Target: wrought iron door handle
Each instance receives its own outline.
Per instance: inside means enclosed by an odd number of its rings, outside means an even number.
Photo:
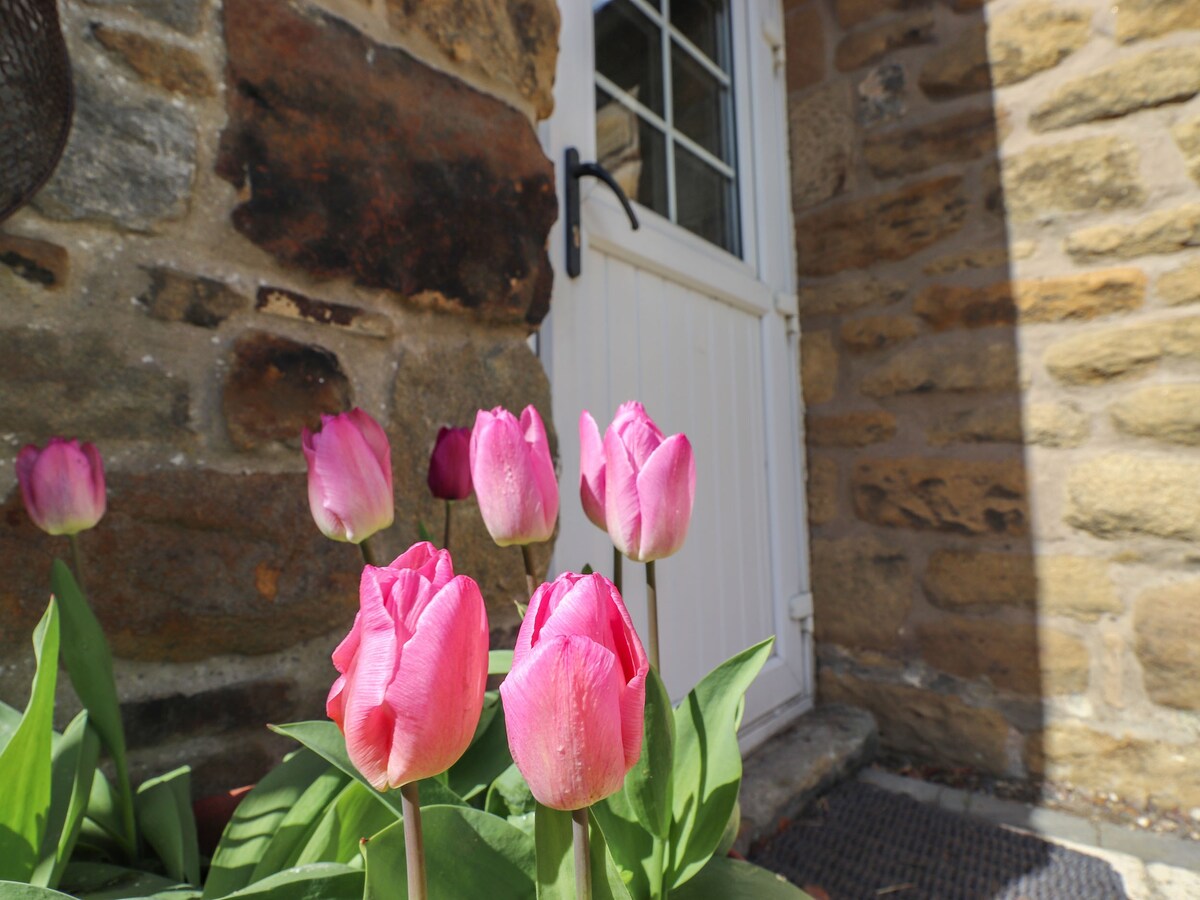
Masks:
[[[580,194],[579,179],[585,176],[595,177],[602,181],[616,194],[630,221],[632,230],[638,230],[640,224],[628,197],[613,176],[597,162],[580,163],[577,148],[569,147],[565,152],[566,229],[566,249],[567,273],[572,279],[581,273]]]

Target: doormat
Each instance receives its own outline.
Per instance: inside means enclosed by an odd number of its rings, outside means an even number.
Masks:
[[[820,887],[831,900],[1128,900],[1120,876],[1103,860],[960,814],[950,812],[862,782],[847,781],[809,806],[803,815],[751,853],[753,862],[783,875],[796,885]]]

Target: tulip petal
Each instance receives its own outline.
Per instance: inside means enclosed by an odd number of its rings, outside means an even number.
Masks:
[[[603,446],[598,427],[593,417],[586,410],[581,413],[579,421],[580,456],[580,495],[582,507],[588,519],[601,530],[607,530],[605,515],[605,464]]]
[[[553,531],[557,518],[559,501],[558,484],[543,422],[535,407],[528,405],[522,412],[520,421],[535,482],[541,499],[542,530],[546,536],[540,540],[547,540]]]
[[[664,440],[664,435],[655,423],[641,410],[641,416],[628,419],[616,430],[629,451],[635,467],[639,469],[643,467],[650,456]]]
[[[665,440],[651,456],[637,476],[637,494],[640,502],[641,528],[639,554],[633,557],[639,561],[656,560],[673,554],[683,545],[688,530],[694,501],[696,475],[693,451],[687,437],[682,434],[676,434]]]
[[[545,806],[562,810],[582,809],[610,795],[622,786],[626,770],[622,737],[620,699],[624,685],[612,652],[584,636],[570,634],[537,643],[522,666],[515,666],[501,686],[510,749],[535,798]]]
[[[367,437],[350,421],[341,417],[332,417],[325,424],[321,433],[313,437],[315,452],[310,459],[320,491],[321,505],[337,524],[337,532],[350,542],[357,543],[379,530],[391,525],[394,517],[393,508],[390,463],[385,466],[373,451]],[[310,479],[310,500],[312,495]]]
[[[384,430],[374,418],[360,408],[357,407],[346,413],[346,417],[356,426],[383,475],[389,497],[393,491],[393,480],[390,455],[390,445]]]
[[[505,410],[498,408],[491,412],[479,411],[472,434],[471,449],[471,464],[472,478],[484,522],[494,541],[501,546],[545,540],[550,536],[544,528],[545,514],[541,492],[537,487],[537,478],[524,436],[514,417]]]
[[[628,450],[619,435],[610,428],[604,438],[606,473],[606,520],[610,537],[615,546],[624,554],[636,558],[641,533],[641,517],[637,489],[637,469]]]

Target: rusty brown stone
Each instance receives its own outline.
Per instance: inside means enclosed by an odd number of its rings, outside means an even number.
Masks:
[[[886,362],[864,376],[859,389],[867,397],[881,398],[902,394],[925,393],[933,391],[1014,393],[1020,390],[1022,381],[1015,348],[1011,340],[981,339],[974,334],[961,332],[938,336],[934,341],[915,341],[894,352]]]
[[[896,419],[893,414],[884,410],[862,410],[829,415],[809,416],[806,425],[806,436],[810,446],[825,447],[859,447],[886,442],[895,435],[897,426]]]
[[[910,316],[899,316],[878,315],[868,316],[845,323],[840,330],[840,338],[848,350],[853,353],[866,353],[880,351],[906,342],[914,338],[918,333],[918,323]]]
[[[977,159],[994,152],[998,142],[998,127],[994,110],[988,107],[970,110],[913,128],[891,130],[869,134],[863,142],[863,155],[873,174],[881,179],[916,173],[942,164]]]
[[[935,331],[943,331],[952,328],[976,328],[996,326],[1011,326],[1016,320],[1016,311],[1009,284],[1003,282],[982,288],[935,284],[922,291],[914,301],[914,312],[930,324]]]
[[[416,61],[402,50],[379,45],[326,14],[267,0],[230,0],[224,4],[229,122],[220,143],[217,172],[245,193],[232,217],[240,233],[284,263],[318,278],[348,278],[362,286],[390,290],[424,306],[475,311],[487,319],[536,324],[547,313],[552,273],[546,249],[546,235],[557,214],[553,171],[528,120],[512,108]]]
[[[197,55],[185,47],[162,43],[135,32],[94,24],[91,28],[91,34],[104,48],[114,53],[145,82],[171,92],[193,97],[211,97],[214,92],[213,80]]]
[[[914,583],[910,565],[902,549],[884,543],[872,537],[835,540],[818,540],[813,543],[813,589],[817,640],[822,643],[894,653],[899,649],[902,629],[912,608]]]
[[[834,0],[834,13],[839,25],[845,28],[849,28],[890,12],[904,11],[929,5],[930,0]]]
[[[232,315],[249,307],[249,300],[215,279],[189,275],[160,267],[147,269],[149,284],[137,299],[152,318],[169,322],[181,322],[206,328],[215,328]]]
[[[27,282],[49,289],[61,289],[69,274],[69,255],[64,247],[45,241],[0,232],[0,264],[8,268],[16,276]]]
[[[786,72],[788,92],[799,91],[819,83],[825,76],[825,46],[824,29],[817,2],[809,2],[802,5],[794,5],[787,9],[785,18]]]
[[[385,316],[367,311],[357,307],[311,298],[297,292],[277,287],[263,286],[257,291],[255,307],[257,311],[271,315],[322,325],[329,325],[352,332],[378,337],[388,337],[392,332],[391,321]]]
[[[335,355],[324,348],[258,332],[246,335],[237,342],[222,398],[224,416],[230,440],[240,450],[252,450],[276,440],[298,448],[302,428],[319,428],[322,414],[337,414],[352,406],[352,388]]]
[[[807,405],[817,405],[831,401],[836,394],[838,379],[838,357],[831,333],[827,331],[809,331],[801,336],[801,381],[804,399]]]
[[[838,517],[838,468],[837,461],[834,457],[809,454],[807,461],[807,501],[809,522],[813,525],[827,524]]]
[[[854,31],[844,37],[835,50],[834,62],[838,69],[845,72],[854,70],[877,61],[896,49],[934,43],[934,20],[931,10],[921,10],[876,26]]]

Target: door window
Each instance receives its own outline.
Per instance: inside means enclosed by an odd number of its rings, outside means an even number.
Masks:
[[[732,53],[729,0],[594,0],[596,134],[598,160],[615,176],[630,198],[733,254],[742,254],[733,104]]]

